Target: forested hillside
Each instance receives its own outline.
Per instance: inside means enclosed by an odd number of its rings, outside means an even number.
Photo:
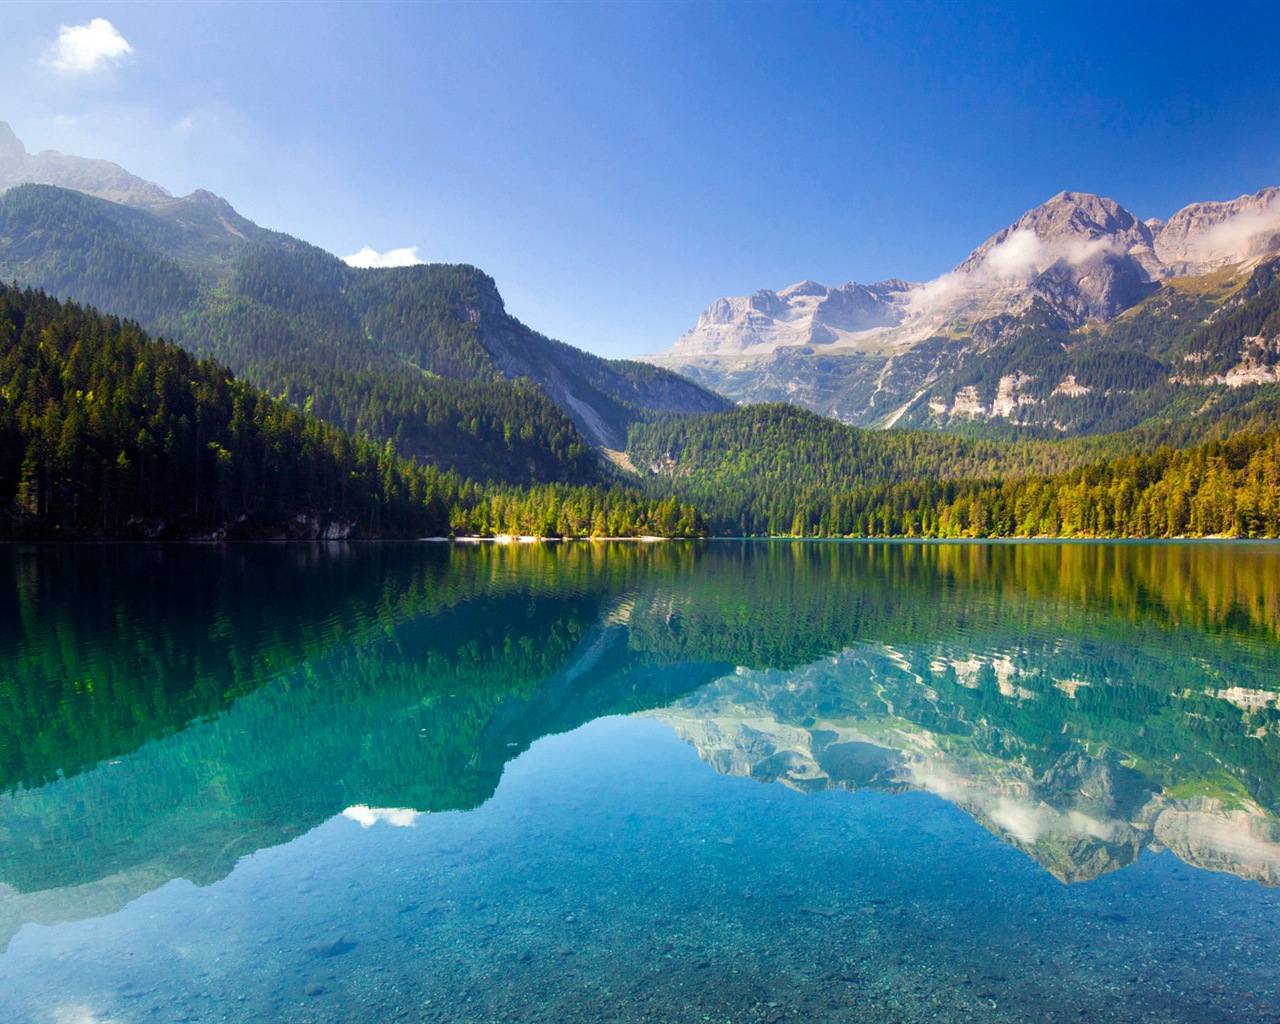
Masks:
[[[410,536],[504,532],[552,535],[700,533],[704,526],[697,513],[672,501],[649,500],[618,486],[483,487],[399,456],[392,445],[349,434],[236,379],[225,368],[160,341],[151,342],[137,325],[57,301],[39,292],[0,285],[0,498],[4,534],[27,537],[219,537]]]
[[[830,496],[828,501],[796,509],[789,533],[805,536],[1155,538],[1194,537],[1280,538],[1280,429],[1263,434],[1247,433],[1182,451],[1162,449],[1153,454],[1131,456],[1053,476],[991,481],[923,481],[863,488]]]
[[[257,227],[212,194],[195,193],[162,209],[136,209],[51,186],[22,185],[0,195],[0,276],[137,320],[149,330],[230,367],[245,379],[346,430],[394,442],[403,453],[483,481],[595,483],[605,480],[592,444],[622,448],[627,427],[658,409],[710,411],[728,408],[727,402],[673,375],[643,364],[604,360],[543,337],[507,315],[492,279],[473,267],[428,265],[380,270],[356,269],[304,242]]]
[[[1202,535],[1275,536],[1280,493],[1272,421],[1254,400],[1219,419],[1089,438],[1004,442],[925,431],[866,431],[785,405],[754,406],[717,416],[673,418],[633,428],[628,453],[650,494],[692,502],[709,515],[713,533],[735,535],[853,536],[1161,536]],[[1205,445],[1205,429],[1218,435]]]

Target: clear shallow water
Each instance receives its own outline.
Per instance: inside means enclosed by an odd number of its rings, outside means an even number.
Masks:
[[[0,802],[0,1019],[16,1021],[289,1020],[1005,1020],[1226,1021],[1280,1018],[1280,835],[1275,828],[1278,549],[1264,546],[715,545],[459,551],[413,547],[158,553],[131,549],[14,552],[14,608],[4,646],[8,788]],[[155,585],[196,577],[207,586],[155,603]]]

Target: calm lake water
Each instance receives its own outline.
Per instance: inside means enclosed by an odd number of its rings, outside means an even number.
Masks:
[[[125,1022],[856,1021],[1254,1022],[1280,1019],[1280,552],[1274,544],[906,544],[711,542],[698,544],[374,545],[227,548],[11,547],[0,552],[0,1020],[17,1024],[121,1024]]]

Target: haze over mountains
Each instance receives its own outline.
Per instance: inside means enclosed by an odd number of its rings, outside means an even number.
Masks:
[[[1077,433],[1092,427],[1058,408],[1095,391],[1142,391],[1155,380],[1136,386],[1097,364],[1125,353],[1151,360],[1155,376],[1209,384],[1260,383],[1280,380],[1272,358],[1276,340],[1264,336],[1262,358],[1250,361],[1245,334],[1235,339],[1235,361],[1213,373],[1202,373],[1185,351],[1162,350],[1153,341],[1169,342],[1170,321],[1181,321],[1182,336],[1230,308],[1252,273],[1280,251],[1280,189],[1271,188],[1228,202],[1197,202],[1167,220],[1142,220],[1110,199],[1084,193],[1062,192],[988,239],[950,272],[925,284],[892,279],[865,286],[852,282],[833,289],[808,280],[784,289],[719,300],[702,313],[696,327],[650,361],[688,375],[739,401],[789,401],[855,424],[948,426],[959,420],[999,419]],[[1162,314],[1160,328],[1135,337],[1107,327],[1134,309]],[[1053,367],[1033,366],[1025,350],[1028,340],[1041,350],[1034,358],[1055,357]],[[1060,356],[1073,350],[1090,367],[1083,369]],[[980,380],[962,379],[981,364]]]
[[[76,190],[115,202],[138,206],[164,206],[174,202],[174,197],[162,187],[132,174],[116,164],[103,160],[72,156],[49,150],[30,155],[7,122],[0,122],[0,191],[25,183],[47,184]]]

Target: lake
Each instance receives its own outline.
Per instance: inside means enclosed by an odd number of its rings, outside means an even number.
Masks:
[[[1280,546],[1268,543],[854,543],[716,541],[654,544],[183,546],[8,546],[0,556],[0,1020],[17,1024],[121,1024],[125,1022],[864,1021],[1228,1022],[1280,1018]]]

